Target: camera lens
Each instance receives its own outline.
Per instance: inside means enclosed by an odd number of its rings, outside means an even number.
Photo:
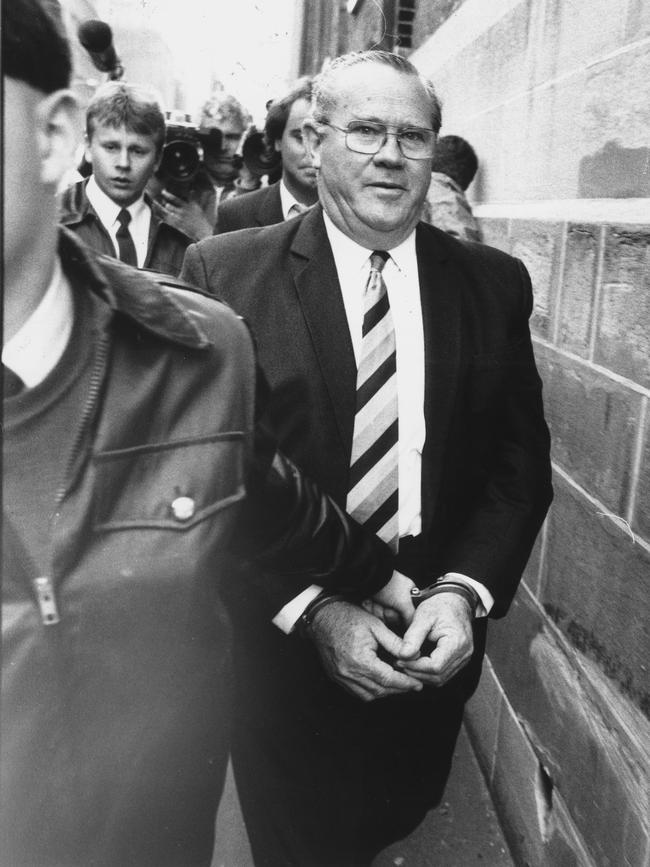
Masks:
[[[160,168],[162,175],[174,181],[181,182],[191,180],[198,170],[201,160],[201,155],[198,146],[187,141],[176,140],[166,143],[164,150]]]

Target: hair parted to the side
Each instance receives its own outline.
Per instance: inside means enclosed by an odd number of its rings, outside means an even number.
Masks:
[[[8,0],[2,4],[2,61],[3,75],[23,82],[46,95],[69,86],[72,68],[70,48],[62,23],[60,6],[57,0]]]
[[[312,97],[312,81],[310,77],[305,76],[298,79],[284,95],[272,101],[268,107],[264,130],[266,141],[271,145],[282,138],[293,104],[300,99],[304,99],[310,102]]]
[[[478,168],[478,160],[475,152],[471,145],[463,137],[452,135],[440,137],[437,143],[432,163],[432,171],[449,175],[464,191],[468,188]]]
[[[401,73],[417,78],[427,94],[431,104],[431,127],[437,135],[442,124],[442,104],[431,81],[425,76],[406,58],[388,51],[374,49],[345,54],[333,59],[313,81],[312,112],[313,118],[316,122],[326,120],[336,103],[335,79],[344,70],[363,64],[377,64],[390,67]]]
[[[158,95],[152,90],[122,81],[110,81],[100,86],[93,96],[86,110],[86,131],[89,142],[98,124],[118,128],[123,127],[131,132],[152,137],[159,152],[162,148],[165,140],[165,119]]]

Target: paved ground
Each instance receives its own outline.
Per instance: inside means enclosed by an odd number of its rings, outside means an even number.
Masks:
[[[471,867],[476,864],[485,867],[514,867],[514,862],[510,856],[484,780],[473,753],[464,729],[457,744],[452,772],[443,801],[439,808],[430,812],[418,829],[405,840],[390,847],[375,860],[373,867]]]
[[[438,809],[430,812],[420,827],[407,839],[390,847],[375,860],[373,867],[471,867],[476,864],[485,867],[514,867],[496,817],[488,791],[464,731],[458,741],[452,773],[444,800]],[[254,867],[240,813],[233,781],[229,775],[217,825],[217,848],[212,867]]]

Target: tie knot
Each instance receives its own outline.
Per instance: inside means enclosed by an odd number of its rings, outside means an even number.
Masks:
[[[307,211],[309,207],[303,204],[296,202],[294,202],[291,206],[289,210],[289,215],[294,216],[299,215]]]
[[[373,251],[370,257],[370,266],[372,270],[375,270],[381,273],[384,267],[386,262],[390,256],[388,252],[384,251]]]
[[[119,213],[117,219],[120,224],[122,228],[127,228],[132,218],[130,212],[126,209],[122,208]]]

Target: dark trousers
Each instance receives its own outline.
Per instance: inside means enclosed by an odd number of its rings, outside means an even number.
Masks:
[[[241,805],[257,867],[362,867],[390,843],[406,836],[419,825],[427,811],[441,801],[466,700],[479,677],[481,648],[469,670],[444,687],[365,703],[348,694],[326,677],[312,643],[295,634],[287,637],[256,613],[250,599],[245,611],[234,605],[236,690],[233,763]],[[416,540],[402,551],[401,571],[418,577],[423,563]],[[430,583],[431,576],[417,583]]]

